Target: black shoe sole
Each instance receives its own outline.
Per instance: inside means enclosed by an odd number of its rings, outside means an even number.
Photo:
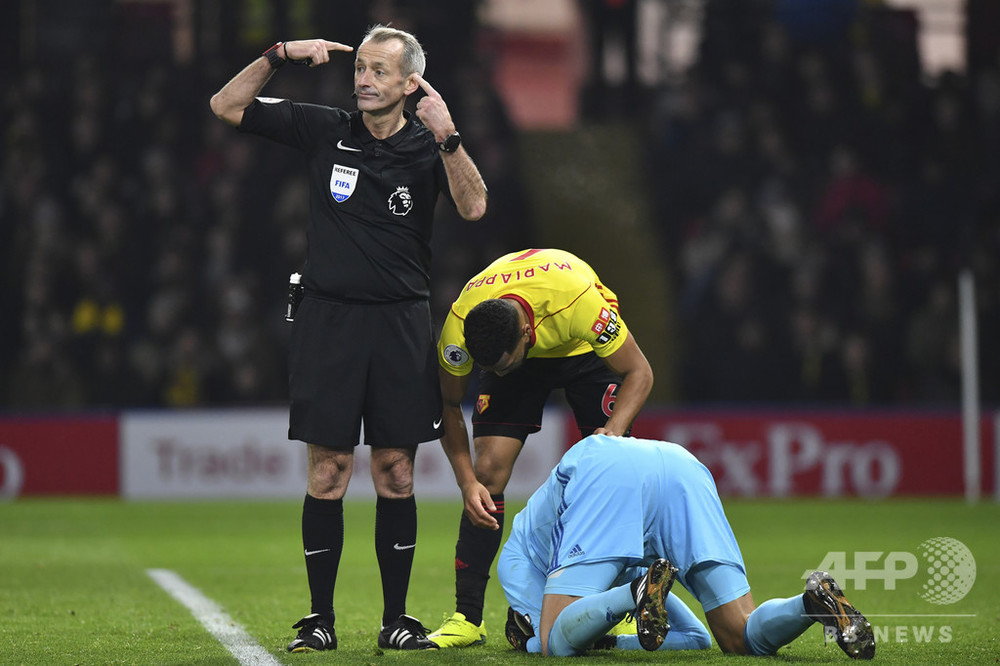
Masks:
[[[825,611],[811,616],[825,626],[834,630],[838,646],[851,658],[869,660],[874,657],[876,644],[873,630],[869,622],[847,599],[833,578],[825,572],[814,572],[807,580],[805,593],[816,606],[821,608]]]
[[[647,651],[655,651],[661,646],[670,628],[664,603],[676,577],[677,569],[664,559],[660,559],[653,563],[646,575],[646,588],[642,593],[637,604],[635,616],[638,638],[641,646]]]
[[[505,635],[509,643],[515,651],[527,652],[526,644],[530,638],[534,635],[533,629],[530,624],[516,611],[512,607],[508,607],[508,614],[505,626]]]

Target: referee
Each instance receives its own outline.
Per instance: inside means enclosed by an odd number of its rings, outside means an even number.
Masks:
[[[354,58],[355,111],[256,96],[276,71],[290,62],[315,67],[329,62],[331,53],[353,51],[353,47],[320,39],[277,43],[239,73],[211,98],[213,113],[242,132],[259,135],[302,151],[309,185],[308,258],[301,275],[304,296],[293,320],[289,355],[290,415],[289,438],[308,443],[308,486],[302,513],[302,535],[312,611],[295,625],[299,635],[287,646],[292,653],[337,648],[333,596],[344,540],[343,499],[353,468],[353,449],[360,443],[362,418],[365,444],[371,446],[371,473],[376,494],[375,546],[383,587],[383,614],[378,646],[395,649],[434,649],[419,621],[407,615],[405,605],[417,531],[412,475],[417,444],[441,437],[441,409],[429,305],[430,244],[435,203],[442,193],[466,220],[478,220],[486,212],[487,192],[479,171],[465,151],[444,100],[422,76],[426,64],[423,49],[413,34],[376,24],[363,37]],[[415,117],[403,109],[408,97],[421,89],[426,93],[417,103]]]

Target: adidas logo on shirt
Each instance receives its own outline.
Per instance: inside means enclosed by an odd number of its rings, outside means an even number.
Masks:
[[[578,545],[580,544],[575,544],[568,554],[566,558],[572,558],[581,556],[585,554],[585,551]]]

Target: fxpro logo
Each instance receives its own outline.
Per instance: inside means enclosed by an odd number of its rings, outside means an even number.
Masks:
[[[721,493],[748,496],[766,494],[779,497],[794,494],[797,476],[811,473],[819,477],[819,491],[823,496],[833,497],[851,493],[864,497],[882,497],[892,495],[901,481],[903,466],[899,454],[888,442],[880,440],[829,441],[821,428],[809,423],[783,422],[769,424],[760,439],[736,441],[726,438],[721,424],[710,422],[689,422],[669,425],[662,439],[684,446],[712,471]]]
[[[964,598],[972,588],[976,578],[976,562],[971,552],[961,541],[948,537],[935,537],[922,542],[917,550],[924,563],[923,568],[916,553],[904,551],[861,551],[853,553],[853,566],[848,562],[848,553],[840,551],[827,552],[819,568],[829,573],[844,588],[850,582],[856,590],[866,590],[869,581],[881,581],[885,590],[896,590],[897,582],[917,578],[921,584],[919,596],[932,604],[941,605],[953,604]],[[807,570],[801,578],[806,579],[814,570]]]

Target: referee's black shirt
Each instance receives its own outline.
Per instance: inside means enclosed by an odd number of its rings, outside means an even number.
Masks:
[[[307,261],[302,280],[305,290],[319,296],[356,303],[379,303],[428,298],[433,214],[439,192],[452,201],[444,168],[434,136],[419,120],[404,111],[407,121],[401,130],[385,140],[374,139],[361,120],[361,112],[259,97],[245,111],[239,129],[300,149],[305,154],[310,190]]]

